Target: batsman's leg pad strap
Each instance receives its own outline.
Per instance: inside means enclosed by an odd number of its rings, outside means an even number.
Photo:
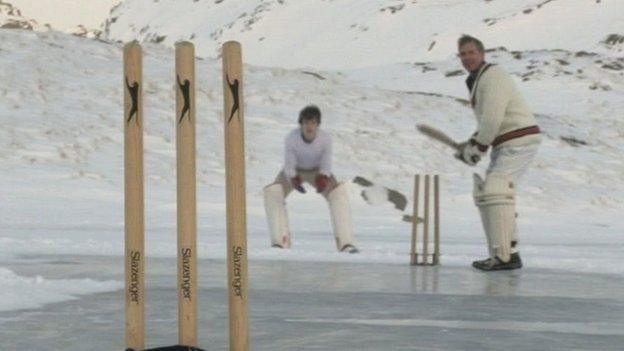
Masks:
[[[519,241],[518,234],[519,231],[518,226],[518,214],[516,211],[515,215],[515,219],[514,223],[515,223],[511,238],[511,254],[519,252],[518,247],[518,239]]]
[[[499,204],[515,204],[515,185],[511,177],[503,173],[491,173],[486,178],[484,182],[478,174],[473,174],[474,180],[474,187],[473,194],[476,206],[483,206]]]

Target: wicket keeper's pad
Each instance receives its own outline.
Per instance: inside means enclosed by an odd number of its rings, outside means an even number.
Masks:
[[[283,248],[289,248],[291,245],[288,217],[285,205],[285,198],[283,186],[279,183],[275,183],[267,186],[263,189],[265,210],[270,232],[271,245],[277,245]]]
[[[353,229],[351,217],[349,201],[347,187],[347,183],[340,183],[337,187],[332,190],[327,196],[334,233],[338,250],[340,251],[347,245],[355,245],[353,234]]]
[[[474,175],[474,188],[473,195],[475,203],[479,208],[484,229],[488,242],[489,249],[492,260],[497,257],[504,262],[508,262],[510,258],[511,248],[511,242],[516,225],[515,220],[515,186],[513,180],[508,175],[501,173],[492,173],[486,176],[485,182],[476,172]]]

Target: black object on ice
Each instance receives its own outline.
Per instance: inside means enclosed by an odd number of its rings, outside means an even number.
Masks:
[[[198,348],[190,346],[178,345],[173,345],[175,346],[160,347],[142,350],[143,351],[205,351],[205,350]],[[140,351],[129,348],[124,351]]]

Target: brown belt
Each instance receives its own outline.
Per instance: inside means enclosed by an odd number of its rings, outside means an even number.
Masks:
[[[534,125],[529,127],[518,129],[501,135],[495,138],[491,145],[494,147],[505,142],[510,140],[528,135],[539,134],[540,130],[538,126]]]

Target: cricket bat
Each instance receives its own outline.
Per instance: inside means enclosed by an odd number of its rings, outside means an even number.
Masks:
[[[417,124],[416,127],[418,131],[429,137],[442,143],[455,149],[458,149],[459,143],[440,130],[425,124]]]

